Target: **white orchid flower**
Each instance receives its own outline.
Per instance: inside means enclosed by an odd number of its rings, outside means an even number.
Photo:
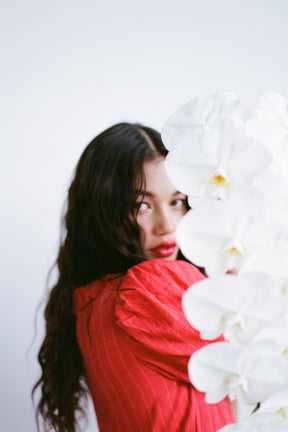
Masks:
[[[177,241],[184,255],[197,266],[204,267],[209,276],[225,273],[234,268],[240,270],[247,260],[258,250],[265,247],[279,237],[282,227],[277,220],[273,219],[264,211],[265,205],[260,196],[250,190],[248,194],[242,193],[229,201],[212,201],[204,203],[199,207],[190,211],[182,218],[177,227]],[[262,262],[262,271],[269,266],[269,262]]]
[[[268,398],[262,403],[261,404],[259,409],[255,414],[255,415],[259,415],[268,414],[283,418],[284,419],[288,422],[288,387],[286,387]],[[286,422],[286,427],[288,426]]]
[[[263,401],[275,393],[288,385],[288,373],[287,362],[280,356],[275,353],[275,347],[273,342],[261,341],[240,348],[228,342],[218,342],[210,344],[200,349],[193,354],[189,360],[188,369],[190,379],[195,388],[199,391],[206,393],[205,397],[206,403],[217,403],[227,396],[232,400],[236,398],[241,402],[245,402],[249,404],[255,404]]]
[[[251,341],[258,331],[278,318],[283,315],[288,308],[288,297],[285,302],[277,293],[279,282],[263,273],[249,273],[236,276],[231,275],[219,276],[210,279],[206,279],[191,286],[185,293],[182,299],[183,310],[190,324],[199,331],[202,339],[214,340],[222,334],[230,342],[243,344]]]
[[[225,91],[224,93],[213,95],[207,98],[200,97],[193,99],[181,107],[171,116],[165,122],[161,133],[162,139],[166,147],[170,151],[180,141],[188,135],[203,131],[204,130],[217,131],[219,118],[220,119],[228,114],[238,117],[239,121],[244,123],[250,115],[250,110],[247,105],[242,102],[233,94]]]
[[[254,140],[244,135],[242,124],[237,117],[227,115],[218,120],[218,130],[214,133],[205,129],[189,134],[170,151],[165,162],[165,168],[170,179],[177,189],[189,196],[189,202],[192,207],[196,207],[202,202],[211,198],[228,199],[234,189],[250,185],[259,172],[268,166],[272,160],[271,156],[267,149]]]
[[[255,413],[241,421],[237,424],[230,424],[225,426],[216,432],[273,432],[271,431],[278,432],[287,432],[287,421],[284,420],[271,415],[263,415],[259,416]]]

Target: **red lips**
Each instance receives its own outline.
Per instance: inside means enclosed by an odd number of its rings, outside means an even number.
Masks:
[[[156,248],[151,249],[152,253],[156,256],[163,258],[168,257],[174,254],[176,246],[177,246],[175,242],[163,242],[159,244],[155,247]]]

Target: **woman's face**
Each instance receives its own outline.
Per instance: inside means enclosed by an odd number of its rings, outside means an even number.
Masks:
[[[137,202],[137,221],[142,230],[142,245],[145,253],[148,260],[153,259],[161,259],[172,260],[176,259],[179,249],[176,243],[176,236],[175,234],[177,225],[187,210],[186,205],[186,196],[175,189],[167,176],[164,166],[164,158],[160,158],[155,160],[144,163],[144,172],[146,183],[146,189],[144,195],[139,195]]]

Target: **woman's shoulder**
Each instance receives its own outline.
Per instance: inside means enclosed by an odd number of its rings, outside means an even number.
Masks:
[[[153,290],[162,289],[163,285],[167,288],[176,285],[186,290],[190,285],[199,281],[204,278],[203,274],[193,264],[180,260],[166,260],[156,259],[152,260],[144,261],[130,268],[127,272],[122,281],[122,286],[129,285],[135,287],[140,284],[140,285],[145,284],[146,288],[153,287]]]
[[[188,287],[204,278],[202,274],[196,267],[189,263],[184,261],[148,260],[130,268],[125,275],[119,288],[117,300],[115,304],[115,309],[116,323],[127,332],[138,340],[145,344],[155,343],[155,337],[160,339],[167,340],[167,335],[171,333],[172,328],[174,333],[177,327],[182,335],[187,331],[194,341],[195,339],[195,329],[191,330],[191,326],[185,318],[182,306],[182,298],[184,293]]]
[[[159,274],[165,273],[169,274],[170,273],[184,275],[184,274],[189,275],[193,275],[196,277],[204,278],[204,277],[197,267],[190,263],[186,261],[180,260],[172,260],[155,259],[151,260],[144,261],[132,267],[127,271],[127,275],[142,274],[140,273],[154,275],[158,278]]]
[[[156,259],[152,259],[150,260],[146,260],[139,263],[130,268],[128,271],[134,271],[135,269],[142,268],[163,268],[163,269],[168,268],[175,269],[177,272],[177,268],[181,269],[182,268],[192,268],[198,270],[195,266],[188,262],[183,260],[176,260]]]

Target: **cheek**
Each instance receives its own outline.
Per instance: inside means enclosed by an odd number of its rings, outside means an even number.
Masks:
[[[149,238],[149,234],[151,229],[149,223],[144,217],[138,216],[137,218],[137,222],[140,228],[141,236],[141,240],[143,244],[144,244],[147,239],[148,236]]]
[[[187,212],[189,210],[184,209],[178,213],[175,218],[176,218],[176,224],[178,224],[183,217]]]

